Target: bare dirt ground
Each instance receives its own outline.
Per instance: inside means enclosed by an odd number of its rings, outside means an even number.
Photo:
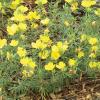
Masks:
[[[86,77],[82,77],[81,79],[77,79],[70,84],[70,86],[66,87],[62,90],[56,93],[53,93],[49,94],[49,96],[47,98],[43,99],[44,100],[100,100],[100,76],[99,76],[95,79],[90,79]],[[21,99],[23,100],[42,100],[38,95],[34,95],[33,97],[31,94],[31,97],[25,97]]]

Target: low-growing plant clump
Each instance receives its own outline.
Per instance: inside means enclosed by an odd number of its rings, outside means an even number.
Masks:
[[[71,79],[79,78],[82,73],[94,79],[99,72],[100,74],[100,29],[99,31],[100,25],[100,8],[95,7],[96,3],[97,4],[95,0],[64,0],[66,1],[60,0],[54,0],[49,1],[45,0],[28,0],[30,1],[24,0],[5,0],[0,2],[0,17],[1,15],[0,22],[0,93],[4,98],[6,100],[19,100],[22,96],[29,95],[31,92],[37,94],[41,95],[42,100],[50,93],[55,92],[69,84]]]

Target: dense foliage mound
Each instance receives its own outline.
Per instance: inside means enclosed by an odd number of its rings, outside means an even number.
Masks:
[[[96,78],[96,74],[100,73],[100,29],[99,31],[100,25],[100,8],[95,7],[97,1],[93,0],[64,0],[66,1],[60,0],[30,0],[2,0],[0,3],[0,94],[7,100],[19,100],[23,96],[32,93],[40,94],[42,98],[43,98],[50,93],[55,92],[69,84],[70,80],[80,77],[80,75],[84,74],[92,78]]]

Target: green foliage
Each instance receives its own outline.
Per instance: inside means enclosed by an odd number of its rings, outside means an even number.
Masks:
[[[29,95],[31,91],[32,92],[41,95],[42,99],[50,93],[55,92],[62,89],[70,84],[70,80],[77,78],[79,78],[81,73],[85,74],[88,76],[92,77],[92,78],[96,76],[96,73],[100,73],[100,44],[99,46],[100,41],[99,37],[100,37],[99,31],[100,25],[100,21],[99,23],[100,18],[96,12],[100,11],[95,8],[85,8],[80,5],[79,7],[76,7],[76,0],[75,5],[72,1],[71,5],[69,2],[61,4],[61,0],[57,0],[54,2],[51,0],[45,4],[45,0],[44,0],[37,4],[31,3],[33,4],[26,5],[25,0],[24,2],[20,0],[19,1],[15,0],[16,2],[14,6],[11,1],[7,0],[2,0],[1,2],[2,6],[0,10],[0,67],[0,94],[4,96],[5,100],[19,100],[21,96]],[[75,11],[71,10],[74,4],[77,9]],[[46,49],[47,55],[45,52]],[[83,14],[81,15],[77,13]]]

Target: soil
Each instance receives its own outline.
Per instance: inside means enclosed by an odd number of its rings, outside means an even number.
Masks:
[[[41,99],[41,97],[37,95],[34,95],[34,94],[29,97],[24,97],[20,100],[100,100],[100,76],[99,76],[95,79],[90,79],[86,77],[82,77],[81,79],[77,79],[73,82],[67,87],[66,87],[62,90],[56,93],[53,93],[49,94],[49,96],[43,99]]]

